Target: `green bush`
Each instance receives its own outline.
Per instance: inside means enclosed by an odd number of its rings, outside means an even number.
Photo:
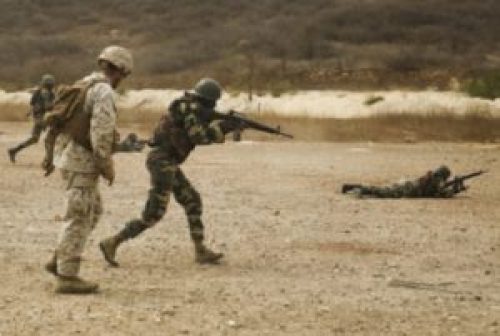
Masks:
[[[473,97],[477,97],[489,99],[493,99],[500,98],[500,70],[496,70],[498,71],[490,72],[480,77],[476,78],[472,80],[466,85],[465,90],[469,95]]]

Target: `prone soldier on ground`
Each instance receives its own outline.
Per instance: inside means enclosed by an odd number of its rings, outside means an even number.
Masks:
[[[401,183],[394,184],[391,186],[367,186],[359,184],[344,184],[342,187],[342,193],[351,193],[359,197],[386,198],[449,198],[468,189],[464,184],[465,180],[478,176],[484,173],[482,170],[465,176],[458,176],[453,179],[449,180],[451,175],[451,171],[448,167],[444,165],[433,171],[430,171],[414,181],[408,181]]]
[[[33,93],[30,102],[30,110],[28,113],[33,119],[33,125],[30,137],[26,140],[12,148],[8,149],[9,160],[13,163],[15,163],[16,155],[22,150],[38,142],[42,133],[45,128],[43,121],[44,115],[52,108],[55,96],[54,92],[55,82],[55,78],[49,74],[43,75],[39,86]]]
[[[55,143],[54,154],[54,165],[60,169],[66,185],[66,209],[63,219],[66,223],[52,258],[45,266],[46,270],[57,277],[56,293],[95,293],[98,288],[98,284],[81,279],[79,275],[81,257],[87,238],[95,227],[103,211],[98,185],[101,175],[111,186],[115,176],[112,154],[116,132],[116,114],[113,91],[130,73],[133,67],[132,55],[127,49],[117,46],[111,46],[104,49],[97,59],[101,72],[95,72],[75,84],[73,90],[65,90],[66,93],[73,92],[70,107],[64,105],[65,99],[56,100],[53,114],[45,120],[57,120],[57,123],[47,122],[51,126],[49,144]],[[77,123],[73,120],[78,121],[78,132],[74,133],[76,128],[65,128],[65,123]]]

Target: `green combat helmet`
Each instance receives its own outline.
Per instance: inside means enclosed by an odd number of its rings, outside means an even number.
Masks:
[[[195,85],[193,93],[197,96],[207,100],[214,102],[221,98],[222,89],[221,85],[213,79],[209,78],[203,78]]]
[[[433,172],[433,175],[436,177],[440,177],[444,179],[445,180],[447,180],[451,174],[451,171],[447,166],[443,165],[441,166]]]
[[[41,81],[41,85],[44,87],[48,88],[49,87],[53,87],[55,84],[55,79],[53,75],[49,74],[44,74],[42,77]]]

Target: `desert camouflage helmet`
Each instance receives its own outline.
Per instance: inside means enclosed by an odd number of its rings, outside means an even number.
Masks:
[[[434,171],[434,176],[438,176],[444,179],[446,179],[451,175],[451,171],[447,166],[443,165]]]
[[[217,101],[221,97],[222,91],[222,87],[218,82],[213,79],[209,78],[203,78],[195,85],[194,90],[194,94],[202,98],[212,101]]]
[[[49,74],[44,74],[41,79],[41,85],[46,87],[49,86],[54,86],[55,84],[55,79],[53,75]]]
[[[103,49],[101,53],[98,58],[98,62],[106,61],[112,64],[119,69],[125,74],[127,75],[131,73],[133,69],[133,58],[131,52],[127,49],[120,46],[112,45],[114,46],[109,46]]]

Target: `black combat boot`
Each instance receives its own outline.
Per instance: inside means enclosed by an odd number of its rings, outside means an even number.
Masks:
[[[342,187],[341,192],[344,194],[349,192],[355,189],[361,189],[362,187],[362,185],[358,184],[343,184]]]
[[[16,148],[12,148],[8,149],[8,152],[9,158],[11,162],[11,163],[15,163],[16,155],[19,150],[17,147]]]
[[[224,256],[223,253],[220,253],[214,252],[208,248],[200,241],[195,241],[195,261],[200,264],[219,264],[220,259]]]
[[[52,257],[45,265],[45,267],[44,267],[47,272],[55,276],[59,275],[58,274],[57,269],[57,257],[55,252]]]

